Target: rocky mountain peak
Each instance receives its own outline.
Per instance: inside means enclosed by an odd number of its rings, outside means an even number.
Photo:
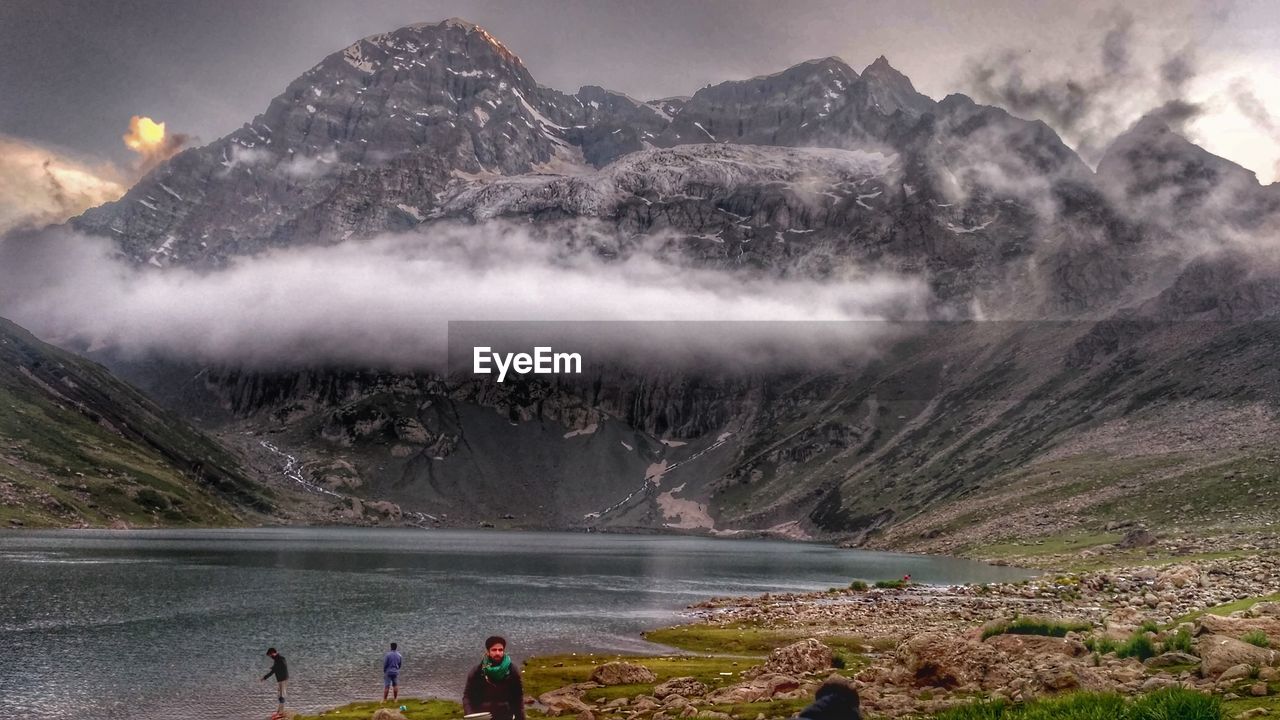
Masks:
[[[1145,205],[1153,205],[1162,213],[1179,214],[1201,210],[1228,196],[1233,198],[1231,205],[1236,208],[1248,208],[1245,214],[1252,214],[1254,206],[1274,204],[1263,192],[1254,172],[1210,152],[1190,141],[1174,128],[1165,112],[1161,109],[1145,115],[1111,143],[1098,164],[1097,175],[1101,186],[1120,202],[1135,206],[1140,212]]]
[[[871,107],[886,115],[890,115],[900,110],[909,116],[917,117],[933,112],[936,108],[936,103],[930,98],[918,92],[908,77],[890,65],[886,57],[881,55],[871,64],[865,68],[861,76],[862,85],[866,88],[868,101]]]

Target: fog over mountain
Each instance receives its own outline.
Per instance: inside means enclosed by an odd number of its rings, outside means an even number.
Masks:
[[[460,19],[414,24],[367,37],[320,59],[237,131],[167,159],[115,201],[90,209],[61,227],[9,233],[0,243],[0,312],[39,335],[92,355],[248,454],[270,475],[283,447],[306,464],[285,477],[341,498],[326,518],[346,517],[348,495],[465,523],[505,515],[528,527],[670,527],[708,532],[750,531],[938,549],[961,541],[946,515],[985,508],[974,526],[1017,519],[1048,532],[1149,512],[1152,495],[1202,497],[1220,479],[1205,463],[1252,462],[1276,427],[1275,325],[1280,296],[1276,235],[1280,188],[1187,139],[1185,121],[1199,110],[1182,95],[1196,63],[1179,47],[1150,66],[1128,50],[1134,21],[1122,15],[1100,41],[1098,73],[1034,80],[1016,63],[975,64],[972,75],[990,106],[960,93],[929,98],[883,56],[860,70],[833,56],[814,59],[762,76],[707,85],[690,96],[643,100],[589,84],[570,94],[541,85],[517,55],[486,29]],[[503,382],[440,373],[448,321],[564,320],[565,341],[590,336],[602,360],[582,375]],[[1083,463],[1097,457],[1177,468],[1095,496],[1100,476]],[[1130,89],[1154,77],[1157,89],[1139,97]],[[1027,488],[1052,489],[1053,501],[1038,502]]]

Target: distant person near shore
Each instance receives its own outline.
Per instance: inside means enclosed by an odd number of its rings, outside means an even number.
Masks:
[[[393,699],[398,699],[398,677],[402,665],[403,659],[397,648],[397,643],[393,642],[390,645],[390,651],[385,654],[383,663],[384,681],[384,692],[383,701],[385,704],[390,691]]]
[[[814,702],[802,710],[797,716],[797,720],[861,720],[860,699],[853,681],[848,678],[836,676],[829,679],[820,686],[816,693]]]
[[[273,647],[267,650],[266,655],[272,659],[273,663],[271,669],[260,679],[265,682],[269,678],[274,676],[278,686],[278,706],[276,712],[272,716],[272,720],[284,717],[286,697],[286,686],[289,675],[285,657]]]
[[[507,641],[501,636],[491,636],[485,640],[485,657],[468,675],[463,695],[463,708],[466,715],[483,712],[491,713],[491,720],[525,720],[522,678],[518,669],[506,652]]]

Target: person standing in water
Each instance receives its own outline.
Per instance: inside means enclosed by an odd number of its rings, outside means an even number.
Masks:
[[[383,666],[384,676],[384,693],[383,702],[385,703],[390,692],[393,698],[398,700],[398,675],[402,665],[403,659],[397,648],[397,643],[393,642],[390,645],[390,651],[385,654]]]
[[[269,678],[274,676],[278,686],[278,706],[276,712],[272,717],[273,720],[284,717],[286,697],[286,685],[289,675],[286,661],[284,656],[278,653],[273,646],[267,650],[266,655],[272,659],[273,663],[271,669],[260,679],[265,682]]]
[[[524,705],[522,678],[518,669],[506,652],[506,640],[500,636],[491,636],[485,640],[486,654],[482,661],[468,675],[463,695],[464,714],[489,712],[494,720],[526,720]]]

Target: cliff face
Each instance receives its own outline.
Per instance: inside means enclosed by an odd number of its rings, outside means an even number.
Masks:
[[[137,265],[210,269],[275,248],[348,242],[378,234],[507,223],[522,228],[539,243],[612,261],[640,254],[737,278],[843,280],[873,271],[918,279],[928,290],[922,307],[882,308],[881,317],[913,321],[873,359],[837,369],[669,372],[595,367],[583,378],[492,383],[373,369],[289,368],[273,373],[214,367],[195,390],[177,388],[153,369],[120,368],[169,403],[220,427],[273,435],[308,461],[312,481],[469,522],[509,515],[519,524],[764,529],[865,540],[1004,489],[1050,484],[1057,517],[1084,526],[1112,513],[1136,512],[1147,491],[1089,502],[1090,477],[1036,475],[1042,464],[1120,452],[1111,440],[1142,427],[1123,453],[1172,459],[1180,452],[1250,456],[1229,434],[1194,432],[1198,418],[1249,417],[1249,437],[1273,430],[1273,319],[1278,272],[1238,238],[1274,227],[1278,196],[1242,169],[1203,151],[1151,117],[1122,135],[1094,173],[1048,128],[955,94],[935,103],[881,58],[860,73],[834,57],[808,62],[773,75],[710,86],[689,97],[644,102],[591,85],[570,96],[538,85],[516,56],[480,27],[451,21],[407,27],[363,40],[319,62],[247,126],[205,147],[188,150],[149,175],[123,198],[73,221],[83,232],[110,236]],[[1027,507],[1006,497],[983,512]],[[946,523],[920,532],[954,532]],[[1205,480],[1176,476],[1190,488]]]

